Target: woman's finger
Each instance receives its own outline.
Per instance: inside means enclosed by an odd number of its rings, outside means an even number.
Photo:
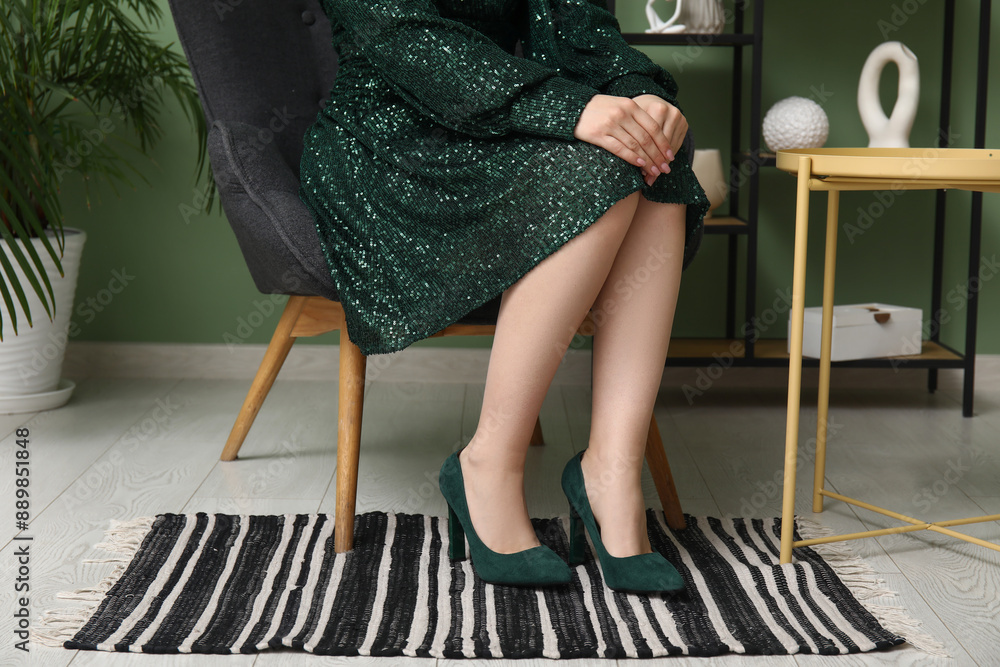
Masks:
[[[673,129],[673,137],[672,141],[673,145],[677,147],[674,151],[674,155],[682,146],[685,139],[689,128],[688,124],[681,115],[680,120]]]
[[[651,136],[630,117],[627,117],[611,127],[609,134],[643,159],[645,164],[641,166],[655,174],[660,171],[659,164],[663,161],[659,160],[658,150]]]
[[[670,135],[664,131],[664,123],[658,120],[650,113],[641,107],[633,114],[632,121],[639,126],[650,136],[654,143],[658,154],[656,157],[656,164],[660,171],[665,171],[664,165],[669,162],[669,157],[666,152],[672,148],[671,144]],[[631,124],[626,123],[626,129],[631,130]],[[652,152],[651,148],[647,152]]]
[[[649,162],[646,162],[646,166],[639,165],[641,156],[616,137],[610,135],[606,135],[601,138],[597,144],[598,145],[633,165],[640,167],[645,182],[650,186],[658,176],[651,173],[648,169]]]
[[[688,130],[688,124],[685,118],[676,107],[672,107],[674,113],[669,113],[664,128],[664,132],[671,137],[672,151],[675,156],[683,144],[685,138]]]
[[[644,160],[640,154],[613,135],[606,135],[601,137],[597,144],[633,165],[640,167],[645,173],[646,167],[650,163]],[[639,163],[645,161],[645,165]]]

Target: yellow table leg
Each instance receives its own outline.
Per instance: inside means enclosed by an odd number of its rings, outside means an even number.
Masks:
[[[780,564],[791,563],[794,534],[795,493],[801,381],[803,324],[809,212],[809,189],[808,184],[811,168],[811,158],[799,157],[798,170],[791,321],[785,455],[781,534]]]
[[[814,471],[814,488],[813,511],[818,513],[823,511],[823,497],[821,493],[824,487],[825,474],[826,445],[828,430],[828,415],[834,295],[839,205],[839,191],[831,189],[828,193],[827,231],[826,236],[823,296],[821,352],[819,371],[816,448]]]

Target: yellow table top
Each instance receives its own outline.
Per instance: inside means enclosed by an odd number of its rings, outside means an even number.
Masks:
[[[798,173],[800,158],[804,156],[811,159],[810,175],[817,177],[834,177],[838,179],[881,180],[949,182],[960,188],[964,182],[1000,184],[1000,149],[966,149],[929,147],[921,148],[882,148],[846,147],[842,148],[814,148],[777,151],[776,162],[778,168],[791,173]]]

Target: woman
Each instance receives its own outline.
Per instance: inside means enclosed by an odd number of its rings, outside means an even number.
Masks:
[[[397,351],[438,331],[502,292],[479,425],[470,443],[443,463],[438,484],[448,503],[452,558],[464,557],[464,535],[468,537],[474,569],[485,582],[542,586],[570,581],[568,564],[539,541],[530,523],[523,492],[525,453],[543,399],[572,337],[590,309],[594,309],[593,418],[588,449],[568,462],[562,480],[573,518],[571,562],[581,559],[584,525],[595,543],[607,586],[621,590],[675,590],[684,585],[675,569],[649,546],[640,478],[646,435],[664,365],[681,274],[697,250],[708,202],[690,167],[685,138],[689,125],[676,104],[677,85],[669,74],[623,41],[616,18],[597,0],[322,0],[341,62],[329,102],[305,136],[300,197],[309,206],[345,310],[350,337],[366,355]]]

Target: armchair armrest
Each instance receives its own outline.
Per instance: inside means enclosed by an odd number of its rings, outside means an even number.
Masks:
[[[240,121],[214,120],[207,139],[207,146],[221,203],[238,242],[257,289],[263,293],[318,296],[339,300],[323,254],[313,217],[298,195],[298,180],[273,141],[263,141],[269,136],[264,129]]]

